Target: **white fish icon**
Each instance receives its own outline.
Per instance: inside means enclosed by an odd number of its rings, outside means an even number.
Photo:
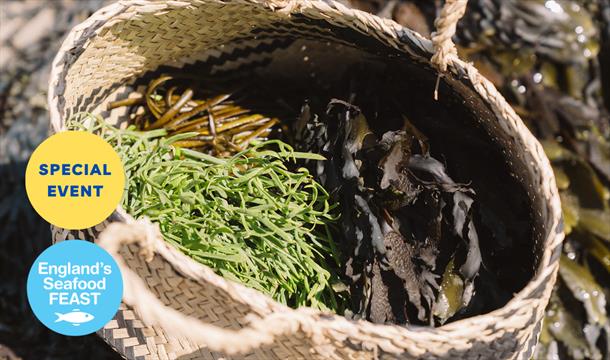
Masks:
[[[85,323],[90,321],[94,319],[94,315],[84,312],[77,309],[72,310],[74,311],[63,314],[55,312],[56,318],[55,322],[65,321],[71,323],[75,326],[79,326],[81,323]]]

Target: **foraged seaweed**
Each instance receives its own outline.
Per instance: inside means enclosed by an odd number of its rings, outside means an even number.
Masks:
[[[365,116],[358,107],[344,101],[332,100],[323,115],[313,114],[309,104],[303,106],[299,120],[295,124],[295,137],[301,149],[322,154],[328,160],[323,163],[309,163],[313,173],[341,205],[341,228],[336,240],[344,255],[344,275],[350,290],[353,317],[366,319],[379,323],[411,323],[433,325],[442,324],[458,313],[467,309],[475,293],[475,279],[480,273],[482,259],[477,231],[473,218],[473,204],[476,199],[476,192],[466,184],[456,183],[448,174],[445,165],[430,154],[427,138],[405,118],[402,129],[384,132],[380,137],[371,130]]]

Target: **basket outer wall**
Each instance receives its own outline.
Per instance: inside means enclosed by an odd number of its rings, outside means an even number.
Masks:
[[[552,169],[540,145],[499,93],[474,67],[456,58],[449,63],[448,76],[460,77],[485,101],[496,116],[500,130],[515,139],[514,147],[531,159],[530,176],[540,186],[536,191],[542,199],[539,213],[545,224],[540,262],[534,279],[505,306],[491,313],[462,320],[437,328],[402,327],[350,321],[338,316],[331,316],[308,310],[292,310],[274,302],[264,295],[216,276],[210,269],[198,264],[161,242],[153,244],[156,255],[152,262],[143,261],[136,244],[121,247],[120,255],[163,303],[197,321],[229,329],[237,329],[252,323],[250,315],[267,319],[274,315],[290,325],[290,333],[276,336],[271,343],[236,357],[253,358],[382,358],[501,359],[529,358],[535,345],[546,305],[555,280],[563,236],[560,205]],[[178,63],[192,53],[217,46],[245,34],[252,28],[283,22],[289,25],[297,18],[301,21],[325,21],[334,26],[353,29],[406,54],[418,62],[427,62],[432,49],[429,41],[391,21],[352,9],[331,1],[265,1],[243,0],[221,2],[212,0],[168,1],[131,0],[117,3],[102,9],[70,32],[54,61],[49,88],[49,107],[53,131],[64,131],[64,121],[76,112],[87,111],[119,85],[165,63]],[[183,337],[174,337],[160,326],[148,326],[139,319],[146,305],[132,298],[130,304],[123,304],[116,317],[98,333],[126,358],[211,358],[222,355]],[[93,229],[77,232],[54,228],[54,242],[71,238],[96,239],[105,223]],[[133,221],[122,210],[118,209],[112,221]]]

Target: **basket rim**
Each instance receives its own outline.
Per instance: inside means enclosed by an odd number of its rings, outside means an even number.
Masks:
[[[52,130],[56,132],[64,130],[58,99],[66,92],[60,78],[73,62],[74,58],[69,52],[77,48],[85,48],[101,30],[139,13],[161,13],[176,8],[196,5],[203,6],[207,3],[237,3],[253,5],[260,5],[283,14],[288,18],[293,14],[300,14],[309,18],[332,19],[332,25],[351,26],[357,30],[366,32],[390,46],[413,55],[413,49],[429,55],[428,59],[422,59],[429,62],[433,48],[431,41],[412,30],[404,28],[392,20],[380,18],[374,15],[350,8],[332,0],[231,0],[227,1],[209,0],[183,0],[164,3],[148,0],[123,0],[98,10],[89,18],[71,30],[54,59],[49,82],[48,101]],[[557,273],[559,259],[556,253],[560,248],[564,236],[561,218],[561,207],[553,173],[549,161],[540,144],[491,82],[484,78],[473,65],[454,57],[447,66],[450,76],[466,75],[465,82],[471,90],[488,103],[496,119],[504,126],[503,130],[518,135],[523,142],[524,150],[531,154],[536,166],[539,170],[541,191],[545,196],[544,204],[548,210],[547,228],[542,240],[543,253],[530,281],[502,307],[491,312],[452,322],[436,328],[423,329],[410,325],[404,326],[367,323],[348,321],[353,326],[360,326],[359,332],[371,337],[378,337],[388,331],[394,335],[419,338],[422,333],[447,333],[443,336],[463,335],[464,329],[472,325],[481,323],[494,324],[508,315],[508,310],[530,305],[536,301],[547,302]],[[270,299],[266,295],[226,279],[220,278],[240,290],[242,286],[265,303]],[[528,299],[529,293],[542,286],[546,287],[542,298]],[[119,205],[115,212],[129,219],[133,220]],[[281,307],[276,310],[293,312],[298,311],[273,302]],[[343,316],[333,315],[333,317],[347,320]],[[542,314],[537,314],[538,321]],[[329,314],[323,314],[326,319]],[[171,263],[172,259],[165,259]]]

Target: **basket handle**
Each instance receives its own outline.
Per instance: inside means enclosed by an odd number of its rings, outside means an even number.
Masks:
[[[452,40],[452,38],[456,31],[457,24],[464,14],[466,10],[468,0],[446,0],[440,14],[436,19],[434,23],[436,31],[432,33],[431,37],[434,48],[434,53],[430,61],[439,72],[436,83],[434,94],[434,98],[438,100],[438,90],[440,74],[445,72],[449,63],[455,58],[457,58],[457,51],[455,45]]]
[[[319,333],[320,329],[306,309],[274,313],[261,317],[251,315],[246,317],[249,321],[248,325],[238,330],[231,330],[205,323],[196,318],[190,317],[162,303],[148,288],[141,278],[126,265],[119,251],[124,245],[137,244],[140,248],[140,255],[147,261],[152,261],[155,252],[159,252],[159,245],[168,246],[162,239],[158,226],[146,219],[110,223],[97,238],[96,243],[110,253],[117,263],[123,279],[123,302],[134,309],[146,326],[160,326],[169,336],[187,339],[197,344],[204,345],[212,351],[222,352],[229,355],[243,354],[265,345],[273,343],[277,337],[299,333],[306,333],[314,344],[322,338]],[[190,273],[201,273],[202,265],[192,263],[197,266],[185,270]]]

